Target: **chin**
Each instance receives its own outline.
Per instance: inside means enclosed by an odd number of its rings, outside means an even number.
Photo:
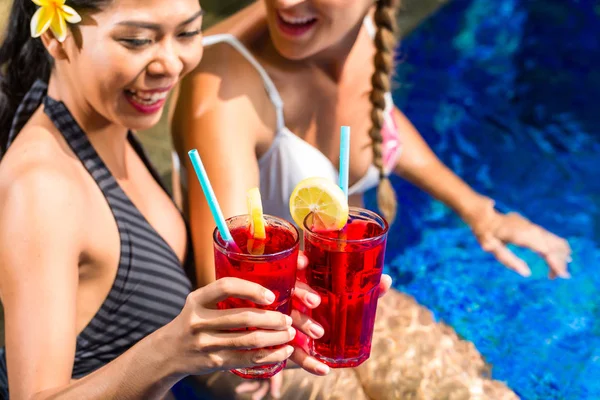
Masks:
[[[162,111],[155,114],[144,116],[128,116],[121,119],[123,126],[130,130],[135,131],[141,131],[146,130],[152,128],[157,125],[160,120],[162,115]]]
[[[292,45],[283,40],[280,41],[276,39],[273,42],[275,48],[280,55],[285,58],[290,60],[297,61],[301,61],[308,58],[316,53],[305,46]]]

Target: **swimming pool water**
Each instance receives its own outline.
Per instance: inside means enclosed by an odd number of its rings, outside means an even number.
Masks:
[[[504,381],[524,399],[599,399],[600,395],[600,117],[600,71],[594,67],[600,64],[600,2],[589,0],[507,0],[492,2],[485,0],[454,0],[403,41],[394,99],[445,163],[481,192],[495,199],[502,210],[515,210],[569,240],[573,249],[572,280],[547,281],[544,262],[531,252],[515,249],[532,267],[534,274],[527,280],[507,270],[482,251],[466,226],[447,208],[398,178],[393,181],[401,202],[400,214],[389,235],[387,262],[397,288],[414,296],[419,302],[433,310],[437,318],[451,324],[464,338],[473,341],[492,367],[493,378]],[[374,203],[372,192],[367,199],[370,206]]]

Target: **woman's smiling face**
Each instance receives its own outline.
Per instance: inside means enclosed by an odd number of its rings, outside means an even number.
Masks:
[[[198,0],[115,0],[100,11],[88,14],[63,45],[69,61],[61,64],[73,86],[80,90],[88,107],[110,122],[135,130],[143,130],[155,125],[160,119],[168,94],[183,76],[198,65],[203,54],[201,38],[202,12]]]

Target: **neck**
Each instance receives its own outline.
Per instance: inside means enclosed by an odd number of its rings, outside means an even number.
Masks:
[[[258,53],[259,57],[268,60],[276,65],[303,69],[307,67],[315,68],[323,72],[326,76],[337,84],[343,79],[348,65],[348,58],[355,47],[361,35],[368,35],[365,30],[361,19],[359,23],[341,40],[332,46],[308,58],[299,60],[291,60],[281,55],[274,46],[265,23],[262,27],[262,31],[260,35],[256,35],[257,39],[252,53]]]
[[[307,61],[316,67],[321,70],[335,82],[338,83],[342,80],[347,65],[347,61],[358,40],[359,36],[364,29],[362,18],[357,25],[340,41],[332,46],[315,55],[308,60]]]
[[[75,87],[69,77],[59,74],[55,69],[50,78],[48,89],[48,95],[58,101],[62,101],[72,115],[75,120],[84,132],[99,155],[113,172],[124,171],[125,165],[125,154],[128,130],[125,127],[119,126],[108,120],[96,111],[79,90],[74,90]]]

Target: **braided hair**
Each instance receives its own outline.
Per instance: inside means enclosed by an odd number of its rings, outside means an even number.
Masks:
[[[377,200],[378,206],[384,217],[390,222],[395,219],[397,208],[397,199],[393,188],[385,173],[383,161],[382,146],[383,142],[382,131],[384,120],[384,111],[386,107],[385,95],[391,90],[391,77],[394,67],[394,53],[396,42],[397,25],[395,16],[399,0],[377,0],[374,18],[376,27],[376,34],[375,39],[376,53],[374,59],[375,71],[372,77],[372,91],[370,95],[370,100],[372,104],[371,119],[372,125],[369,133],[372,143],[373,163],[379,171],[379,184],[377,190]]]

